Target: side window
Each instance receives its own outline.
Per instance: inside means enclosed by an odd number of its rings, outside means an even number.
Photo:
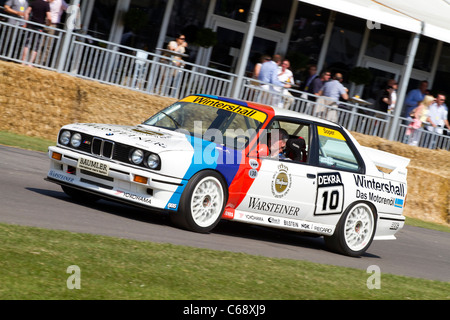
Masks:
[[[319,166],[351,171],[359,171],[359,164],[357,159],[345,138],[339,130],[319,126],[317,127],[319,144],[318,146],[319,152]]]
[[[291,161],[303,163],[307,163],[309,159],[310,124],[292,122],[288,120],[282,119],[273,122],[268,128],[265,133],[260,136],[260,144],[266,143],[268,149],[267,158],[282,161]]]

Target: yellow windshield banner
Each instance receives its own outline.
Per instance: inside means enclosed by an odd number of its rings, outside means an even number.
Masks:
[[[324,136],[337,139],[339,140],[346,141],[346,140],[342,134],[339,131],[332,129],[319,126],[318,127],[318,133],[320,136]]]
[[[189,96],[181,100],[181,102],[190,102],[210,106],[232,112],[240,114],[258,121],[262,123],[266,120],[267,116],[266,114],[258,110],[240,105],[228,102],[207,97],[197,96]]]

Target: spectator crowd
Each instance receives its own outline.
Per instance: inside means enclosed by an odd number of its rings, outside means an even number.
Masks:
[[[307,69],[307,74],[303,82],[297,86],[292,73],[289,60],[283,58],[279,55],[270,56],[264,55],[254,69],[253,77],[261,81],[261,88],[276,94],[271,101],[274,106],[289,109],[293,102],[288,98],[293,95],[288,90],[294,86],[309,95],[302,95],[307,100],[316,102],[314,115],[337,122],[337,108],[348,108],[340,103],[349,101],[349,91],[343,84],[344,77],[340,72],[333,73],[329,70],[324,70],[318,74],[317,65],[310,65]],[[446,99],[445,93],[441,92],[431,95],[428,81],[424,80],[420,82],[419,87],[408,92],[400,115],[407,120],[403,123],[407,126],[403,142],[413,145],[434,148],[438,135],[450,135],[450,129],[448,108],[445,103]],[[388,115],[392,115],[396,106],[398,86],[396,79],[389,79],[376,95],[373,103],[367,103],[372,109],[377,111],[374,117],[384,118]],[[423,132],[433,133],[426,143],[420,143],[420,139]]]

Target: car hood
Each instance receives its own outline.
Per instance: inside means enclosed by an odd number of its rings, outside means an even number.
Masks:
[[[192,146],[185,134],[144,125],[131,126],[104,124],[82,123],[77,123],[64,126],[63,129],[72,130],[120,143],[147,150],[157,153],[161,153],[167,151],[192,151]]]

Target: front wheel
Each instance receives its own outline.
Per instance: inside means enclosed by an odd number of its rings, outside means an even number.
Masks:
[[[212,230],[220,221],[227,199],[227,189],[221,176],[215,171],[207,170],[199,172],[190,179],[181,197],[178,212],[170,213],[170,217],[173,223],[180,227],[193,231],[202,233],[206,233]]]
[[[368,248],[371,244],[376,230],[376,220],[375,215],[370,206],[364,203],[357,203],[346,210],[338,223],[334,235],[329,237],[325,237],[325,242],[328,247],[334,251],[350,256],[356,257],[362,255]]]

